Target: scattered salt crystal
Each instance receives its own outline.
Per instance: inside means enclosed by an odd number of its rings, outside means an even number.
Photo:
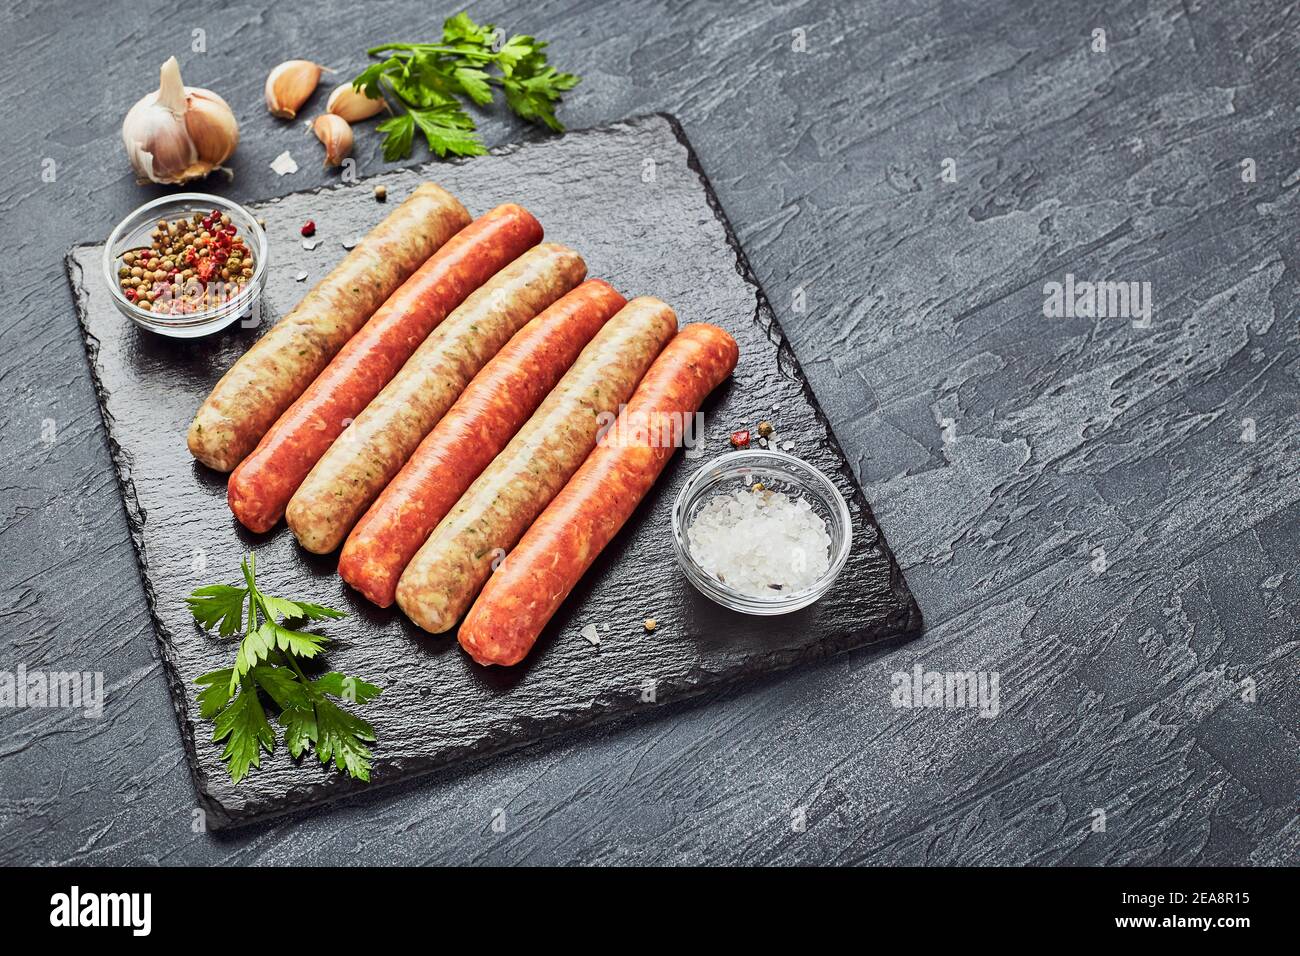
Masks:
[[[302,245],[303,249],[310,251],[314,250],[320,245],[322,240],[318,238],[311,239],[306,239],[302,240]]]
[[[588,624],[580,632],[585,639],[594,646],[599,646],[600,642],[600,637],[595,624]]]
[[[308,277],[308,273],[304,272],[299,272],[295,277],[295,281],[300,282],[304,281]]]
[[[768,490],[756,492],[746,489],[715,496],[700,509],[686,534],[692,559],[706,572],[739,592],[758,597],[772,597],[811,586],[828,571],[831,540],[824,519],[816,513],[806,499]]]
[[[357,245],[358,241],[355,237],[347,240],[342,240],[340,244],[346,250],[352,250]]]
[[[297,163],[292,157],[289,151],[285,150],[274,159],[270,164],[270,168],[279,175],[293,174],[297,172],[299,168]]]

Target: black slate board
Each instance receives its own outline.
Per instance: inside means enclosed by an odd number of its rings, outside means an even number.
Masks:
[[[426,636],[394,610],[380,612],[341,584],[333,560],[304,553],[283,526],[265,536],[250,535],[235,523],[225,504],[225,477],[194,463],[185,448],[184,432],[207,391],[259,332],[236,327],[208,339],[177,343],[137,329],[114,309],[98,272],[102,245],[79,246],[68,253],[68,268],[130,524],[199,795],[213,828],[240,824],[366,789],[311,760],[295,764],[282,747],[236,787],[228,780],[208,724],[195,724],[194,678],[230,662],[235,644],[205,635],[192,622],[182,598],[199,584],[237,580],[241,554],[256,549],[260,586],[348,610],[350,618],[329,624],[331,666],[382,684],[386,693],[362,711],[378,728],[371,790],[467,757],[495,752],[869,643],[916,635],[921,615],[679,124],[671,116],[653,115],[492,152],[465,163],[439,163],[251,206],[266,220],[272,255],[262,328],[286,312],[345,253],[341,243],[360,237],[419,182],[430,178],[454,192],[475,215],[505,201],[521,202],[542,220],[548,240],[569,244],[585,256],[590,275],[606,278],[626,295],[653,294],[674,305],[682,324],[707,320],[734,334],[742,356],[733,378],[708,401],[702,458],[676,457],[646,501],[567,601],[525,663],[513,669],[479,669],[460,652],[453,636]],[[727,449],[728,433],[762,419],[775,422],[780,444],[832,476],[849,502],[856,532],[852,554],[833,590],[814,607],[781,618],[759,619],[724,611],[696,593],[680,574],[671,553],[669,512],[676,493],[698,466]],[[304,251],[297,229],[314,218],[322,244]],[[586,624],[597,624],[602,644],[595,648],[579,633]],[[372,185],[387,185],[390,205],[375,202]],[[659,631],[647,636],[641,622],[650,615],[660,620]],[[642,700],[646,682],[654,682],[655,704]]]

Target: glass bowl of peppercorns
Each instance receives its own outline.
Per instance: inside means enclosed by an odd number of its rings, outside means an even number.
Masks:
[[[136,209],[113,230],[104,249],[104,275],[119,311],[140,326],[168,337],[191,338],[211,334],[246,316],[257,319],[254,311],[266,281],[267,237],[255,217],[240,205],[212,194],[182,193],[159,198]]]

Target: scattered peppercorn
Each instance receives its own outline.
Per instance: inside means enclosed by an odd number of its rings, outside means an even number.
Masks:
[[[762,421],[758,426],[759,435],[765,438],[770,437],[774,430],[772,425],[769,421]]]
[[[313,236],[316,231],[316,226],[313,220],[308,220],[301,228],[301,232],[302,236],[308,238]]]
[[[387,190],[385,185],[376,185],[374,188],[374,197],[379,202],[385,202],[387,197]]]
[[[732,446],[738,449],[747,447],[750,443],[750,432],[746,428],[732,433],[730,437],[730,442]]]
[[[658,624],[657,619],[649,618],[644,620],[644,629],[648,632],[652,632],[657,629]]]
[[[122,255],[118,275],[122,294],[142,310],[167,314],[189,314],[217,307],[240,293],[255,272],[254,256],[228,215],[214,208],[208,213],[197,212],[175,221],[159,220],[149,234],[150,245],[129,250]]]

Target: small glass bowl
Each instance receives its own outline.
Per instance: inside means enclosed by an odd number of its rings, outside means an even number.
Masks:
[[[739,450],[724,454],[700,468],[678,495],[673,509],[672,520],[674,550],[686,577],[700,592],[724,607],[754,615],[780,615],[808,607],[827,592],[846,563],[852,541],[852,524],[847,504],[837,488],[822,472],[792,455],[773,450]],[[717,495],[751,487],[756,482],[762,482],[765,488],[805,499],[825,522],[831,539],[828,569],[818,581],[803,589],[786,593],[775,592],[773,597],[758,597],[735,590],[700,567],[690,553],[687,531],[702,508]]]
[[[104,278],[112,294],[114,303],[120,312],[141,327],[173,338],[196,338],[217,332],[250,313],[261,296],[267,277],[268,243],[264,232],[250,212],[238,204],[215,195],[200,193],[180,193],[162,197],[140,206],[117,225],[105,245],[103,264]],[[254,273],[239,293],[211,309],[174,315],[142,309],[129,300],[121,290],[118,275],[122,257],[127,251],[150,245],[150,233],[160,220],[174,221],[198,213],[208,213],[215,209],[229,215],[239,234],[252,250],[255,258]]]

